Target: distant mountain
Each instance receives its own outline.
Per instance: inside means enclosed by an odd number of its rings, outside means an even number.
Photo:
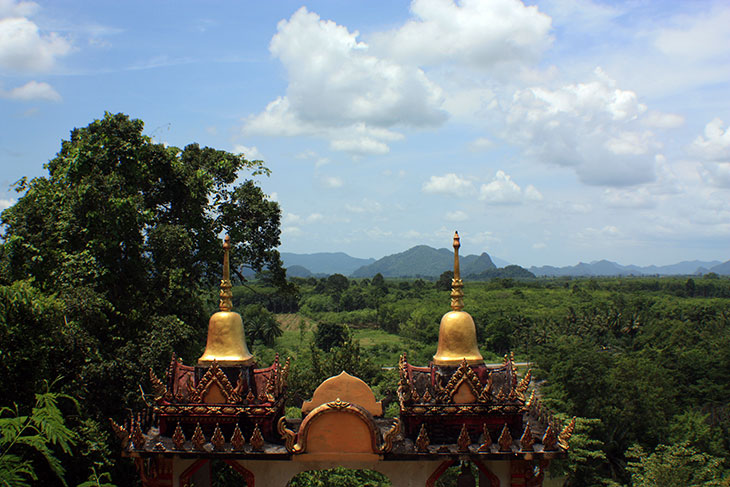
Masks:
[[[342,252],[330,253],[297,254],[295,253],[281,252],[281,257],[285,267],[289,269],[294,266],[300,266],[306,269],[312,274],[332,274],[339,273],[347,276],[357,269],[365,265],[372,264],[376,260],[372,258],[365,259],[352,257]],[[291,269],[287,273],[292,276]],[[309,277],[307,276],[297,276],[300,277]]]
[[[292,277],[308,278],[313,276],[313,273],[306,268],[302,266],[298,265],[293,265],[286,268],[287,273],[287,277],[291,278]]]
[[[523,267],[515,265],[509,265],[501,268],[490,269],[480,273],[470,275],[469,279],[477,281],[480,280],[489,280],[495,278],[511,278],[524,279],[535,278],[535,275]]]
[[[549,276],[553,277],[568,276],[576,277],[581,276],[611,276],[634,275],[689,275],[706,273],[708,268],[714,272],[723,273],[713,270],[718,265],[720,261],[684,261],[676,264],[663,266],[637,266],[633,265],[625,266],[606,260],[602,260],[589,263],[580,263],[574,266],[557,267],[551,266],[529,267],[530,271],[537,276]]]
[[[420,276],[437,277],[445,271],[453,269],[453,251],[444,248],[437,249],[424,245],[419,245],[404,252],[383,257],[371,264],[361,267],[352,273],[352,277],[372,277],[378,273],[386,277],[411,277]],[[462,276],[481,273],[487,270],[496,268],[487,252],[480,255],[468,255],[460,258],[461,272]]]
[[[710,272],[714,272],[721,275],[730,275],[730,260],[728,261],[714,266],[710,268],[709,269]]]
[[[442,272],[453,269],[453,251],[449,249],[436,249],[426,245],[419,245],[401,253],[390,255],[377,260],[372,258],[365,259],[352,257],[343,252],[303,254],[282,252],[281,257],[290,277],[314,277],[330,275],[336,273],[354,277],[371,277],[380,272],[385,277],[438,277]],[[481,279],[496,277],[528,277],[530,273],[539,276],[557,277],[651,275],[698,275],[713,272],[722,275],[730,275],[730,262],[691,260],[663,266],[652,266],[623,265],[607,260],[601,260],[588,263],[581,262],[573,266],[535,266],[525,269],[510,265],[507,261],[484,254],[461,256],[461,273],[464,278],[474,275]],[[497,268],[501,272],[491,272]],[[503,272],[508,266],[510,270]]]

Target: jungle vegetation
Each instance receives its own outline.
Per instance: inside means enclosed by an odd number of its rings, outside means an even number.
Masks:
[[[173,351],[190,365],[202,354],[209,316],[216,310],[220,269],[220,234],[229,233],[236,247],[231,255],[237,276],[233,303],[244,319],[249,347],[262,365],[269,365],[276,354],[292,357],[287,414],[296,415],[301,404],[325,378],[345,370],[369,383],[386,405],[388,416],[399,413],[395,397],[397,356],[406,351],[410,362],[427,365],[436,349],[439,320],[448,309],[449,272],[436,279],[349,278],[338,273],[325,278],[287,279],[278,254],[280,210],[258,187],[254,178],[268,174],[263,162],[193,144],[182,149],[160,145],[143,134],[143,123],[123,115],[109,114],[74,132],[47,166],[47,176],[17,182],[18,202],[1,213],[0,277],[0,485],[128,486],[139,482],[131,462],[124,458],[107,422],[144,407],[139,388],[148,389],[147,370],[162,375]],[[503,277],[465,284],[465,305],[476,321],[480,348],[487,361],[499,362],[505,353],[514,352],[518,361],[529,362],[544,402],[563,418],[579,417],[569,461],[553,464],[554,476],[564,475],[566,486],[705,486],[730,484],[730,280],[712,275],[663,278],[520,279]],[[298,475],[292,485],[388,485],[378,474],[339,469]],[[224,468],[216,476],[217,485],[224,486],[230,474]],[[253,269],[257,278],[244,279],[244,266]]]

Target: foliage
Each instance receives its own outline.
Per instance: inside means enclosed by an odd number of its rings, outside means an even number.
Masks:
[[[389,479],[384,475],[378,472],[370,470],[354,470],[341,467],[337,467],[333,469],[308,471],[304,472],[297,475],[288,483],[288,487],[387,487],[391,485]]]
[[[274,315],[265,308],[259,304],[252,304],[245,307],[241,314],[245,327],[245,331],[248,344],[253,344],[257,339],[265,345],[270,346],[274,344],[275,339],[281,336],[283,332]]]
[[[641,446],[635,445],[627,452],[627,456],[632,459],[628,464],[627,470],[631,473],[631,486],[636,487],[682,487],[719,486],[728,485],[728,481],[723,481],[722,459],[698,451],[693,447],[685,443],[672,445],[659,445],[653,453],[647,454]]]
[[[321,322],[317,328],[314,338],[316,346],[323,351],[328,352],[332,350],[332,348],[342,346],[350,336],[350,333],[346,326],[340,323],[334,322]]]
[[[229,233],[234,246],[231,258],[232,271],[241,279],[243,267],[266,272],[267,285],[293,291],[287,284],[278,254],[280,214],[278,204],[268,199],[251,177],[269,174],[261,161],[248,161],[242,156],[192,144],[182,149],[159,144],[143,134],[143,123],[122,114],[106,114],[86,127],[74,129],[57,154],[46,166],[47,176],[20,180],[15,186],[20,195],[16,204],[2,212],[0,219],[4,231],[0,254],[0,380],[9,389],[0,405],[9,406],[8,400],[26,401],[38,384],[62,364],[63,378],[57,383],[60,390],[77,398],[81,407],[78,429],[90,433],[81,437],[74,448],[85,453],[67,471],[74,484],[86,480],[95,462],[111,462],[105,456],[119,449],[106,427],[107,417],[124,418],[127,407],[140,407],[139,382],[150,367],[160,371],[174,351],[188,363],[198,357],[205,343],[206,324],[218,300],[213,296],[221,275],[221,233]],[[130,484],[136,475],[128,462],[114,461],[113,477],[119,484]],[[279,333],[270,320],[261,321],[260,338],[270,343]],[[25,372],[28,380],[15,380]]]
[[[59,399],[68,399],[77,406],[74,399],[64,394],[50,392],[47,387],[45,392],[35,394],[35,404],[29,415],[22,414],[17,406],[0,408],[0,485],[9,487],[14,486],[29,486],[31,481],[39,480],[34,457],[28,458],[28,453],[42,456],[53,474],[65,485],[67,485],[64,479],[65,469],[53,450],[58,449],[63,453],[70,454],[78,436],[66,426],[64,418],[58,406]]]

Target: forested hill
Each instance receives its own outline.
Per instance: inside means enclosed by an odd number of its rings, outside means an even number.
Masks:
[[[332,274],[339,273],[344,275],[348,275],[363,266],[371,264],[375,262],[375,258],[356,258],[342,252],[324,252],[308,254],[300,254],[285,252],[281,252],[280,255],[285,267],[290,269],[295,266],[300,266],[313,274]],[[307,277],[300,272],[296,276],[303,277]]]
[[[550,277],[569,276],[575,277],[584,276],[623,276],[633,275],[637,276],[644,275],[685,275],[702,274],[713,272],[723,275],[730,275],[730,261],[722,264],[718,261],[683,261],[676,264],[663,266],[643,266],[629,265],[625,266],[608,260],[601,260],[596,262],[586,263],[581,262],[573,266],[557,267],[551,266],[529,267],[530,271],[537,276],[546,276]]]
[[[404,252],[387,256],[380,259],[369,265],[363,266],[352,273],[352,277],[370,278],[379,273],[386,277],[414,277],[418,276],[431,277],[437,277],[445,271],[453,269],[453,250],[443,248],[437,249],[424,245],[419,245]],[[496,267],[487,252],[480,255],[469,255],[460,257],[461,269],[461,274],[465,276],[482,273]]]

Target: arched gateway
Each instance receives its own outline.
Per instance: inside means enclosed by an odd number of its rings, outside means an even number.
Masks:
[[[533,390],[529,397],[530,371],[520,378],[510,355],[498,366],[487,366],[478,350],[474,323],[470,315],[463,311],[463,296],[459,268],[459,236],[454,234],[454,275],[451,294],[451,310],[441,320],[437,352],[429,366],[420,367],[409,364],[404,353],[400,359],[398,393],[400,413],[397,418],[383,418],[383,408],[365,382],[344,372],[323,382],[302,406],[302,420],[285,419],[284,411],[289,360],[282,364],[277,357],[271,367],[257,368],[244,340],[242,317],[232,311],[228,237],[224,244],[224,274],[221,286],[220,311],[210,318],[206,350],[196,366],[186,366],[173,356],[164,382],[149,372],[155,400],[147,411],[133,416],[122,426],[111,422],[122,443],[124,455],[133,458],[145,487],[205,487],[210,485],[210,462],[218,458],[236,470],[250,487],[282,487],[299,472],[343,466],[358,469],[371,469],[385,474],[395,487],[430,486],[451,466],[470,463],[478,467],[480,487],[519,487],[542,486],[545,470],[552,459],[565,457],[575,421],[562,428],[541,405]],[[463,467],[457,485],[478,485],[470,469]]]

